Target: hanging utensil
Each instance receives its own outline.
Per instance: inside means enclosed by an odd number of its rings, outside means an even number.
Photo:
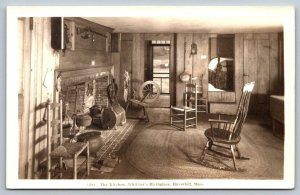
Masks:
[[[181,81],[184,82],[188,82],[190,78],[190,76],[186,71],[185,60],[186,62],[186,39],[184,36],[184,72],[181,73],[180,76],[179,75]]]

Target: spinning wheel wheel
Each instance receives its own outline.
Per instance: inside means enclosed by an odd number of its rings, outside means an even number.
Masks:
[[[141,102],[144,102],[149,103],[153,102],[159,97],[160,93],[160,88],[158,84],[156,82],[152,81],[145,81],[141,86],[139,90],[139,95],[141,98]]]
[[[140,86],[139,91],[140,100],[133,99],[129,99],[126,108],[126,113],[129,103],[133,103],[139,105],[143,107],[144,117],[148,122],[149,120],[148,115],[146,111],[145,107],[148,107],[148,103],[152,103],[152,102],[156,101],[160,94],[160,88],[158,84],[156,82],[152,81],[146,81]]]

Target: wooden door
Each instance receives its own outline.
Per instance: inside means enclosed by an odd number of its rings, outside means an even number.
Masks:
[[[269,82],[270,78],[269,75],[270,69],[269,71],[270,63],[270,41],[267,39],[245,39],[244,42],[244,83],[255,81],[255,87],[252,94],[249,109],[249,113],[256,114],[265,114],[269,112],[269,100],[268,96],[269,92]]]

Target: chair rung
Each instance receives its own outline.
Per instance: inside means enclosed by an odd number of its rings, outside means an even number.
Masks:
[[[195,99],[190,99],[188,100],[186,101],[188,102],[195,102]]]
[[[186,118],[186,120],[191,120],[196,118],[197,117],[193,117],[189,118]]]
[[[193,112],[197,110],[195,108],[191,108],[191,109],[185,111],[188,112]]]
[[[171,107],[172,110],[180,111],[184,111],[184,109],[182,108]]]
[[[186,127],[196,126],[196,124],[192,124],[190,125],[186,125]]]
[[[182,117],[174,116],[171,117],[177,119],[178,119],[182,121],[183,121]]]
[[[172,116],[184,116],[184,114],[174,114],[173,112]]]
[[[180,123],[178,122],[182,123],[184,121],[182,120],[174,120],[171,122],[176,123]]]

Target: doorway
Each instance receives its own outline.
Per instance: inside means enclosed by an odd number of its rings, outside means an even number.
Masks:
[[[159,108],[168,107],[170,106],[170,73],[171,51],[171,45],[170,41],[163,41],[153,40],[151,41],[147,41],[146,63],[145,74],[145,81],[148,80],[152,80],[156,82],[159,86],[161,91],[161,94],[159,98],[156,102],[151,105],[151,107],[155,107]]]

